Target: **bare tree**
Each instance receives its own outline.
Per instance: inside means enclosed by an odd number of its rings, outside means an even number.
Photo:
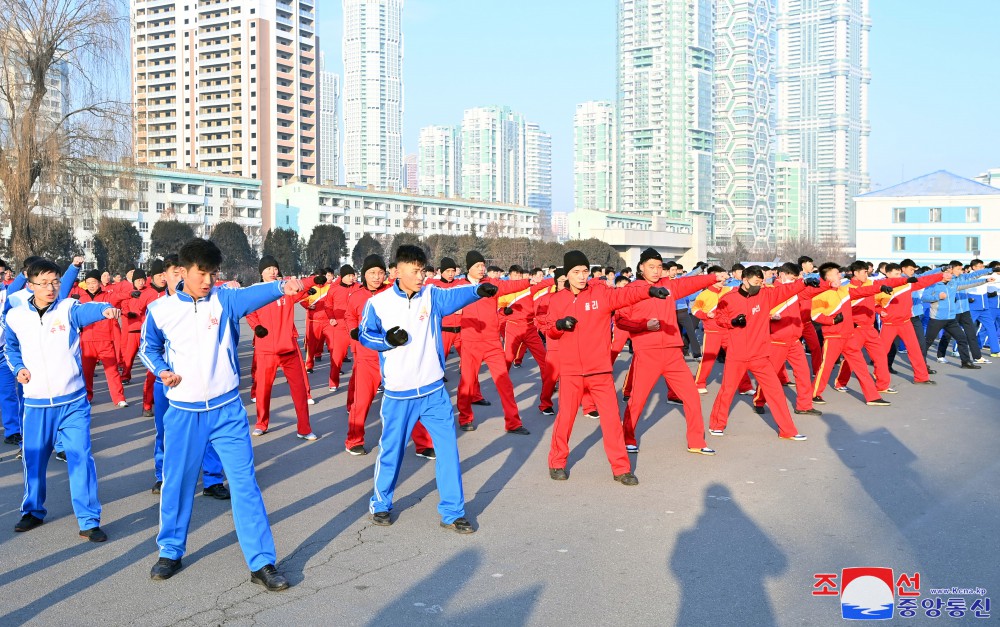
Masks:
[[[778,247],[777,256],[783,261],[795,261],[802,255],[811,257],[817,265],[828,261],[844,265],[854,260],[853,256],[847,252],[843,243],[835,239],[813,240],[806,237],[801,237],[783,243]]]
[[[3,203],[1,219],[11,225],[11,252],[21,260],[35,250],[39,236],[29,218],[37,205],[46,206],[47,194],[65,184],[64,173],[81,171],[81,164],[92,159],[117,160],[129,153],[131,121],[126,93],[116,82],[119,76],[127,75],[122,66],[129,58],[124,49],[128,42],[127,4],[121,0],[0,0],[0,63],[0,192]]]

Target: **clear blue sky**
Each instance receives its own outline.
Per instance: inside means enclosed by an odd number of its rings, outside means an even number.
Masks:
[[[464,109],[489,104],[508,104],[553,134],[553,209],[572,210],[572,117],[577,102],[615,98],[616,1],[612,0],[406,0],[403,11],[404,57],[404,151],[415,152],[420,127],[435,124],[459,125]],[[873,187],[885,187],[941,168],[966,176],[974,176],[989,167],[1000,167],[1000,0],[871,0],[870,64],[873,76],[870,94],[871,141],[869,155]],[[342,73],[342,3],[331,0],[317,4],[319,33],[328,68]]]

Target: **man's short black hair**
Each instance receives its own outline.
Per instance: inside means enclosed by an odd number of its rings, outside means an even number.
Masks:
[[[533,267],[535,268],[532,268],[529,274],[532,275],[543,272],[542,268],[538,267]]]
[[[27,269],[27,278],[30,280],[47,273],[54,273],[58,279],[61,272],[59,266],[52,261],[44,258],[36,257],[36,259]]]
[[[763,268],[758,265],[751,265],[743,270],[743,278],[747,279],[748,278],[757,277],[763,279],[764,275]]]
[[[499,266],[493,265],[491,265],[487,267],[487,272],[498,272],[502,273],[504,271]]]
[[[425,265],[423,269],[424,272],[435,272],[435,269],[433,265]]]
[[[984,261],[980,259],[977,258],[970,261],[970,266],[975,266],[980,264],[984,264]],[[1,262],[0,265],[4,265]]]
[[[902,260],[899,264],[901,268],[918,268],[917,264],[910,258],[907,258]]]
[[[189,241],[182,246],[178,253],[179,265],[184,268],[190,269],[196,266],[203,272],[217,272],[221,266],[223,257],[221,251],[216,244],[209,240],[201,238],[196,238]]]
[[[706,271],[708,274],[712,274],[716,273],[725,272],[724,268],[718,265],[714,265],[709,267]]]
[[[964,264],[960,261],[957,260],[953,260],[948,264],[950,268],[960,267],[964,267]]]
[[[36,256],[28,256],[23,262],[22,267],[22,271],[26,271],[32,264],[42,259],[42,257]]]
[[[849,268],[852,273],[860,270],[863,271],[868,271],[870,263],[863,261],[859,260],[850,264]]]
[[[390,270],[395,268],[397,264],[397,262],[395,261],[393,261],[388,264],[387,268],[390,269]],[[329,271],[332,273],[334,273],[333,269]]]
[[[826,274],[832,269],[840,270],[839,264],[832,262],[827,262],[820,265],[819,269],[819,273],[821,278],[825,278]]]
[[[626,283],[630,283],[630,281],[627,276],[622,275],[618,275],[615,279],[614,281],[615,285],[617,285],[622,282]]]
[[[164,270],[168,270],[173,267],[179,266],[179,258],[176,253],[172,253],[164,256],[163,263]]]
[[[516,264],[512,265],[511,265],[508,271],[508,274],[513,273],[515,273],[524,274],[524,270],[520,265]]]
[[[612,274],[612,276],[615,272],[615,268],[611,266],[606,266],[605,269],[605,274]]]
[[[741,271],[745,271],[746,267],[741,263],[736,263],[731,267],[730,272]]]
[[[901,265],[896,263],[886,263],[884,268],[884,272],[887,273],[898,270],[902,270]]]
[[[777,270],[781,273],[797,276],[801,273],[802,269],[800,265],[792,262],[787,262],[780,266]]]
[[[621,274],[631,274],[633,271],[631,267],[624,267],[626,268],[622,269]]]
[[[805,255],[801,255],[797,260],[798,265],[802,265],[805,263],[813,263],[813,259],[810,257]]]
[[[5,269],[7,269],[8,266],[5,260],[1,259],[0,260],[0,268]]]
[[[413,245],[402,245],[397,248],[394,265],[403,264],[415,264],[424,267],[427,265],[427,257],[425,252],[421,247]]]

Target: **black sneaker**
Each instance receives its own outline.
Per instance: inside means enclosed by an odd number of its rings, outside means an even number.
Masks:
[[[936,381],[932,380],[926,380],[924,381],[914,381],[914,384],[921,385],[936,385]]]
[[[564,468],[550,468],[549,470],[551,479],[559,481],[563,481],[568,480],[568,474]]]
[[[622,474],[613,476],[614,480],[626,486],[636,486],[639,482],[637,478],[632,472],[627,472]]]
[[[758,406],[754,405],[753,407],[753,411],[759,415],[763,415],[765,412],[765,410],[763,406]]]
[[[58,451],[60,452],[56,452],[55,457],[56,459],[65,463],[67,460],[66,455],[64,451]]]
[[[311,374],[315,371],[311,368],[307,368],[306,371],[307,374]]]
[[[361,456],[366,455],[368,451],[367,451],[363,445],[359,445],[357,446],[345,449],[347,452],[353,456]]]
[[[804,415],[821,416],[822,412],[813,408],[805,410],[800,410],[794,409],[794,413],[798,415]]]
[[[523,426],[519,427],[511,430],[506,430],[506,433],[510,434],[529,435],[530,431]]]
[[[594,411],[586,413],[586,417],[587,416],[593,419],[599,419],[600,417],[599,412],[597,411]]]
[[[865,403],[869,406],[881,406],[883,407],[892,405],[890,402],[880,398]]]
[[[475,431],[477,427],[474,423],[470,422],[465,424],[460,424],[459,427],[462,431]]]
[[[43,520],[34,516],[31,514],[24,514],[14,528],[14,532],[25,532],[35,528],[43,524]]]
[[[928,369],[927,371],[929,375],[932,375],[937,374],[937,371],[932,369]]]
[[[4,438],[4,443],[9,445],[20,446],[23,440],[21,433],[15,433]]]
[[[436,453],[434,448],[427,448],[423,449],[416,449],[416,456],[419,457],[430,460],[436,460]]]
[[[79,536],[87,539],[91,542],[99,543],[107,541],[108,537],[106,533],[97,526],[96,527],[80,531]]]
[[[515,368],[521,368],[522,366],[522,364],[518,363],[512,363],[512,367]]]
[[[485,399],[479,399],[481,400],[474,401],[470,404],[474,405],[487,407],[491,406],[491,402]]]
[[[203,492],[203,496],[209,496],[221,500],[228,500],[232,497],[229,490],[223,483],[218,483],[204,488]]]
[[[961,369],[981,369],[981,366],[971,363],[966,362],[961,365]]]
[[[373,514],[372,517],[372,521],[375,525],[382,526],[391,526],[392,522],[390,512],[386,511],[381,511]]]
[[[813,405],[814,404],[826,404],[826,401],[820,396],[816,396],[812,398]]]
[[[145,418],[154,417],[154,414],[152,409],[143,409],[141,416],[141,417]]]
[[[287,579],[276,570],[275,566],[269,564],[258,570],[251,572],[251,582],[262,585],[269,591],[279,591],[287,589],[290,585]]]
[[[630,396],[623,396],[623,401],[627,403],[629,402],[630,398]]]
[[[448,381],[447,377],[442,377],[442,381],[446,383],[448,383]]]
[[[153,485],[151,491],[152,494],[159,494],[161,493],[162,485],[162,481],[158,480]]]
[[[165,580],[170,578],[179,571],[182,567],[181,559],[172,559],[164,557],[160,557],[150,571],[150,576],[152,580]]]
[[[457,519],[449,524],[442,522],[439,525],[443,528],[452,530],[460,534],[471,534],[476,531],[471,524],[466,518],[462,517]]]
[[[547,416],[554,416],[555,412],[553,408],[549,407],[541,410],[540,411],[541,414]]]

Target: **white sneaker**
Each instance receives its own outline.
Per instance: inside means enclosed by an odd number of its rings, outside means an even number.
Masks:
[[[117,403],[117,407],[122,408],[128,407],[128,403],[125,401],[121,401]]]
[[[338,389],[338,387],[336,386],[332,386],[328,388],[330,392],[336,392]]]
[[[992,361],[985,358],[986,357],[982,357],[973,361],[975,362],[973,363],[980,364],[990,364],[993,362]]]
[[[836,391],[844,393],[848,391],[848,388],[845,386],[839,386],[841,387],[836,387],[834,388]]]
[[[253,405],[254,404],[256,403],[256,399],[255,397],[251,397],[250,401]]]
[[[789,437],[780,437],[780,439],[782,439],[794,441],[803,441],[807,440],[807,436],[800,434],[796,434],[796,435]]]
[[[724,436],[724,430],[717,430],[709,429],[709,434],[714,436],[718,436],[719,437]]]
[[[312,432],[308,434],[296,434],[297,438],[309,441],[313,441],[318,440],[319,436]]]
[[[627,453],[638,453],[639,449],[637,445],[626,445],[626,449]]]
[[[308,398],[307,400],[307,404],[310,405],[315,405],[315,400],[311,398]]]
[[[937,362],[945,364],[949,363],[945,357],[938,357],[937,360]]]
[[[746,391],[738,393],[741,395],[751,396],[755,395],[756,391],[755,389],[751,389]]]
[[[679,400],[675,399],[672,399],[668,398],[666,402],[669,404],[680,406],[683,406],[683,402]]]
[[[709,393],[708,392],[707,388],[699,388],[698,390],[699,394],[705,395]]]

